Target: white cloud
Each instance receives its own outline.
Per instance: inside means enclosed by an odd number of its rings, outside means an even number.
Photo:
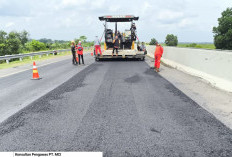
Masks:
[[[182,19],[178,25],[180,28],[185,28],[192,25],[193,23],[191,19],[189,19],[185,18],[187,19]]]
[[[160,1],[148,0],[143,1],[137,0],[67,0],[19,0],[0,0],[0,26],[8,31],[15,30],[27,30],[31,33],[31,38],[39,38],[44,37],[56,39],[67,39],[65,40],[76,38],[77,35],[87,35],[89,39],[93,39],[95,34],[101,36],[103,29],[102,22],[98,21],[98,16],[110,14],[121,14],[132,14],[140,17],[139,21],[136,23],[139,35],[141,40],[149,41],[151,37],[156,37],[159,41],[163,41],[167,33],[179,34],[180,41],[197,40],[199,39],[207,41],[212,41],[213,37],[212,31],[212,26],[217,25],[217,18],[221,16],[221,12],[229,6],[232,6],[232,1],[226,0],[207,0],[203,1],[199,0],[164,0]],[[130,26],[122,24],[119,28],[122,30]],[[198,38],[194,38],[198,32],[204,32],[198,35]]]
[[[8,28],[14,26],[16,24],[13,22],[8,22],[10,23],[6,23],[5,27]]]
[[[0,8],[2,8],[6,3],[7,5],[7,0],[0,0]]]
[[[109,12],[114,12],[118,11],[121,7],[118,5],[112,5],[114,6],[109,6]]]
[[[94,7],[99,8],[101,8],[105,7],[107,6],[103,4],[105,4],[105,0],[93,0],[93,2],[92,0],[90,4]]]
[[[166,24],[178,23],[184,16],[184,13],[182,12],[173,11],[169,10],[164,10],[166,11],[161,11],[158,15],[158,19],[161,23]]]
[[[145,1],[142,6],[141,9],[141,13],[144,14],[151,9],[152,9],[152,6],[149,2]]]
[[[62,0],[61,5],[70,6],[71,5],[75,5],[75,6],[79,3],[77,2],[81,3],[85,0],[81,1],[71,0]]]

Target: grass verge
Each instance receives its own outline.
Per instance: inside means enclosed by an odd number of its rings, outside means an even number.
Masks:
[[[195,48],[210,49],[216,49],[214,44],[199,44],[194,43],[190,44],[178,44],[177,48],[178,47],[190,47]]]
[[[0,64],[0,69],[4,69],[8,68],[15,67],[23,65],[30,63],[32,63],[34,61],[38,61],[45,60],[53,58],[55,58],[63,56],[71,55],[71,52],[67,51],[68,52],[64,52],[53,56],[53,54],[49,54],[48,56],[46,55],[42,55],[41,58],[38,56],[33,56],[31,60],[31,57],[26,57],[22,59],[24,60],[20,61],[19,59],[11,60],[9,64],[8,64],[5,62]]]
[[[30,63],[32,63],[34,61],[38,61],[45,60],[58,57],[64,56],[71,55],[71,52],[70,51],[64,52],[63,52],[59,54],[53,56],[53,54],[49,54],[48,56],[46,55],[42,55],[41,59],[39,56],[33,56],[31,60],[31,57],[27,57],[23,58],[23,60],[21,61],[18,59],[11,60],[9,64],[7,64],[4,60],[1,64],[0,62],[0,69],[4,69],[8,68],[15,67],[23,65]],[[92,51],[92,49],[90,48],[86,49],[84,49],[84,53],[87,52]]]

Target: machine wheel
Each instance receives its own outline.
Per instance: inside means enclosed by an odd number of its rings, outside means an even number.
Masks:
[[[99,60],[99,58],[95,58],[95,61],[98,62]]]

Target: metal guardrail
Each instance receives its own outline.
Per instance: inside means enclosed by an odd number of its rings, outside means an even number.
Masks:
[[[26,57],[31,57],[31,60],[33,56],[41,56],[46,54],[47,55],[52,54],[54,55],[58,53],[70,51],[70,49],[65,49],[63,50],[59,50],[47,51],[43,51],[30,53],[20,54],[10,55],[0,56],[0,60],[5,60],[8,64],[10,60],[13,59],[19,58],[21,62],[23,58]]]
[[[42,57],[42,55],[46,55],[48,56],[50,54],[54,54],[52,55],[58,54],[64,52],[70,51],[70,49],[62,49],[64,50],[60,50],[44,51],[36,52],[21,54],[10,55],[0,56],[0,60],[5,60],[7,64],[8,63],[9,65],[9,61],[12,59],[14,59],[19,58],[20,60],[21,61],[22,61],[24,57],[31,57],[31,60],[33,56],[38,56]],[[84,49],[89,48],[93,48],[91,47],[84,47]]]

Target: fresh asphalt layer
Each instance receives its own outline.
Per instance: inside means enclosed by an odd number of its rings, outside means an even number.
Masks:
[[[232,157],[232,131],[225,126],[212,115],[158,74],[144,62],[140,61],[106,61],[93,63],[61,85],[35,101],[20,111],[9,118],[0,125],[0,151],[100,151],[104,152],[104,156],[114,157],[123,156],[143,156],[147,157],[152,156],[181,156],[186,157],[190,156],[209,157]]]

